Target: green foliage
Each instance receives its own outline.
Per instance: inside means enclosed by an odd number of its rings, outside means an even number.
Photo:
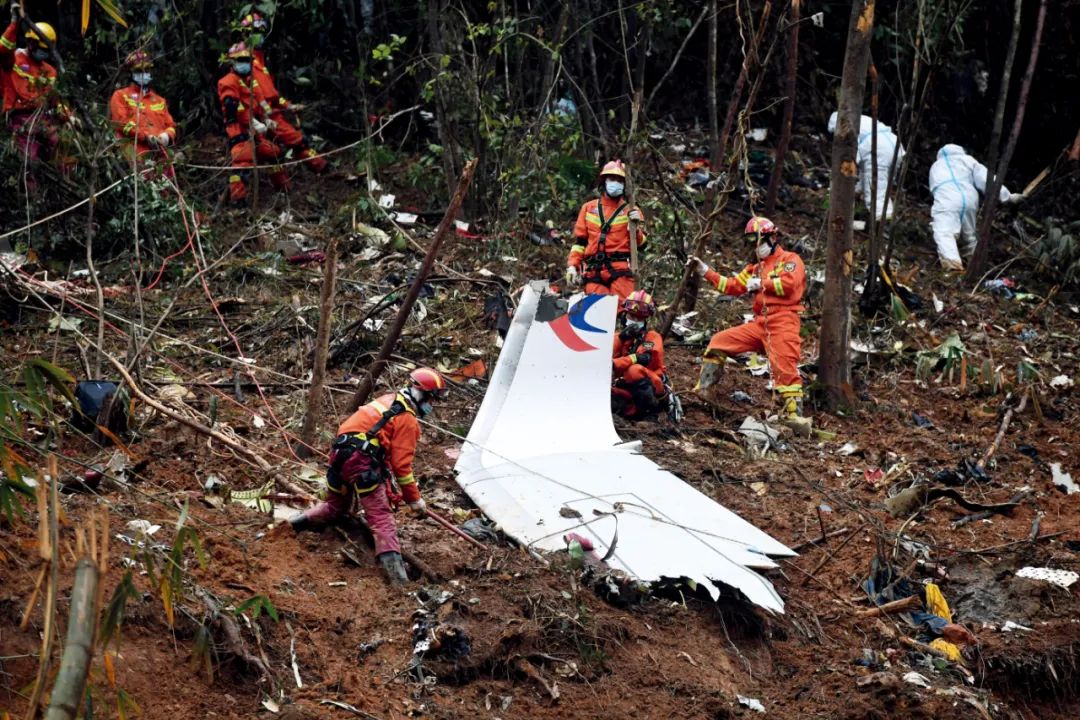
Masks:
[[[1051,220],[1047,225],[1047,232],[1032,251],[1041,268],[1050,270],[1055,276],[1060,278],[1063,285],[1077,284],[1080,279],[1080,220],[1062,224]]]
[[[233,612],[238,616],[248,611],[252,620],[257,620],[264,611],[274,622],[279,622],[279,616],[277,610],[268,597],[261,594],[257,594],[240,603]]]
[[[931,350],[919,352],[917,356],[916,379],[923,381],[927,381],[934,371],[941,370],[941,378],[947,374],[951,382],[960,367],[967,350],[957,333],[952,333],[942,344]]]
[[[100,628],[102,646],[106,646],[114,638],[119,649],[120,637],[119,633],[125,616],[127,601],[136,599],[140,596],[134,585],[132,573],[129,569],[116,587],[111,598],[107,604]]]

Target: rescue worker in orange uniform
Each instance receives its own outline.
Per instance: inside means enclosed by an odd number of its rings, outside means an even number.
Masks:
[[[354,496],[358,496],[366,521],[374,536],[377,559],[392,583],[402,583],[408,580],[400,551],[400,544],[388,493],[392,493],[391,480],[401,489],[401,497],[419,518],[428,511],[413,474],[413,462],[420,434],[419,418],[431,413],[433,400],[444,398],[448,391],[444,378],[434,369],[420,368],[410,372],[410,384],[395,394],[386,394],[360,408],[341,425],[331,448],[327,477],[328,490],[326,500],[315,507],[290,518],[291,527],[297,531],[317,528],[345,517],[350,511]]]
[[[810,421],[803,416],[802,403],[803,397],[802,382],[798,367],[801,355],[800,314],[803,310],[802,300],[806,283],[804,264],[799,255],[780,247],[777,227],[768,219],[757,215],[750,219],[745,228],[745,239],[753,243],[757,261],[748,265],[735,277],[724,277],[712,270],[696,256],[689,261],[704,279],[722,293],[733,296],[754,293],[754,319],[750,322],[718,332],[711,339],[703,358],[702,370],[696,390],[704,390],[715,384],[723,363],[732,355],[764,350],[769,361],[775,389],[783,401],[782,420],[797,431],[809,435]]]
[[[326,159],[319,156],[308,144],[304,134],[285,117],[284,111],[289,110],[296,114],[303,109],[303,105],[291,103],[279,94],[272,75],[267,67],[265,52],[262,48],[269,30],[268,22],[259,13],[251,13],[241,19],[238,28],[245,42],[253,51],[252,84],[262,96],[263,112],[277,125],[270,131],[270,137],[277,143],[292,150],[298,158],[307,158],[306,165],[315,173],[322,173],[327,165]]]
[[[57,36],[52,26],[44,21],[29,25],[23,37],[28,47],[16,48],[22,16],[21,7],[13,2],[11,9],[11,22],[0,37],[0,87],[3,99],[2,106],[16,150],[30,162],[54,158],[59,144],[59,129],[65,123],[74,122],[74,115],[61,101],[55,89],[57,70],[48,61],[50,50],[45,40],[55,44]],[[63,173],[69,169],[66,165],[60,168]]]
[[[652,296],[644,290],[636,290],[622,302],[622,327],[614,339],[613,362],[612,412],[628,419],[638,419],[656,414],[666,403],[667,395],[663,340],[661,334],[647,327],[648,320],[657,311]]]
[[[265,112],[263,98],[254,85],[253,72],[253,52],[241,41],[230,48],[227,55],[230,65],[230,71],[218,81],[218,93],[225,121],[225,129],[233,168],[230,172],[229,183],[230,200],[237,203],[245,200],[247,196],[246,180],[251,173],[246,169],[254,166],[256,156],[260,164],[269,163],[268,172],[272,184],[277,190],[288,191],[290,186],[287,174],[277,162],[283,153],[280,147],[267,137],[277,124]]]
[[[630,245],[629,222],[641,223],[644,219],[639,207],[630,208],[624,199],[626,172],[621,160],[613,160],[605,165],[600,174],[601,194],[599,198],[585,203],[580,210],[573,232],[575,243],[570,250],[565,277],[567,284],[573,286],[584,281],[584,292],[591,294],[615,294],[624,300],[635,290],[635,282],[630,267]],[[638,251],[644,251],[647,241],[644,227],[637,227],[637,239]]]
[[[122,143],[125,154],[131,162],[137,157],[149,155],[149,159],[163,162],[163,174],[170,179],[174,177],[174,172],[165,149],[175,144],[177,134],[175,122],[169,111],[166,100],[151,88],[151,76],[152,62],[150,56],[142,50],[136,50],[129,55],[125,62],[132,74],[132,83],[115,91],[110,100],[110,118],[117,137]]]

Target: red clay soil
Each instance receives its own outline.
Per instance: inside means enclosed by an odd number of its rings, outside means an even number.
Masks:
[[[66,625],[74,531],[94,506],[107,506],[114,540],[105,598],[132,565],[139,597],[129,600],[111,682],[99,649],[90,683],[95,717],[116,717],[117,687],[133,697],[145,718],[345,718],[357,715],[322,701],[347,702],[367,718],[702,718],[757,717],[738,697],[756,698],[773,718],[1076,718],[1080,709],[1080,605],[1077,592],[1014,576],[1025,565],[1080,570],[1080,554],[1066,541],[1080,541],[1080,494],[1065,496],[1051,484],[1049,462],[1079,474],[1076,393],[1049,388],[1048,377],[1076,372],[1078,317],[1063,303],[1043,308],[955,290],[941,276],[923,271],[919,292],[944,299],[947,313],[924,312],[926,327],[888,332],[912,349],[926,349],[959,331],[975,359],[987,354],[1013,378],[1020,358],[1033,358],[1046,376],[1037,386],[1038,402],[1015,417],[987,469],[989,480],[959,488],[972,501],[1000,504],[1027,486],[1031,493],[1013,512],[953,527],[968,512],[943,499],[911,516],[892,518],[883,507],[889,492],[985,453],[998,430],[1005,396],[943,378],[916,380],[914,355],[880,356],[856,369],[860,406],[850,418],[814,413],[816,426],[836,434],[833,440],[787,438],[789,450],[749,459],[735,431],[748,412],[762,418],[773,406],[763,379],[736,368],[723,375],[717,408],[688,399],[685,424],[619,424],[623,437],[642,437],[647,453],[696,487],[791,546],[843,529],[821,546],[810,546],[769,575],[787,604],[785,615],[769,616],[729,597],[717,604],[673,591],[619,608],[601,599],[561,554],[539,560],[504,543],[481,552],[433,524],[399,514],[403,543],[434,575],[399,589],[385,584],[359,531],[351,530],[355,545],[333,531],[295,535],[287,528],[269,529],[270,518],[230,502],[217,509],[201,502],[205,478],[214,473],[236,490],[261,485],[265,475],[165,418],[140,415],[139,436],[128,449],[150,463],[126,490],[103,485],[97,494],[65,495],[59,616]],[[890,637],[890,628],[913,638],[917,633],[897,618],[857,619],[855,613],[870,606],[858,589],[876,553],[939,583],[955,614],[980,640],[966,661],[974,683],[955,668],[934,666]],[[18,628],[38,574],[36,511],[28,505],[25,517],[0,526],[0,710],[22,717],[38,665],[43,606],[36,601],[26,630]],[[186,551],[184,596],[169,629],[157,589],[143,572],[141,555],[114,538],[136,517],[162,525],[153,541],[169,545],[184,502],[208,558],[205,569]],[[479,321],[482,292],[466,290],[430,300],[429,313],[457,319],[437,333],[455,336],[437,350],[453,364],[482,346],[491,367],[496,353]],[[451,477],[456,438],[427,428],[417,470],[429,502],[444,514],[472,508]],[[453,594],[443,604],[425,603],[432,619],[468,639],[469,651],[455,659],[433,654],[412,671],[414,612],[439,590]],[[229,609],[255,594],[268,597],[280,619],[231,616],[247,651],[266,660],[271,676],[238,658],[198,594],[209,593]],[[249,416],[222,400],[217,419],[286,458],[288,451],[271,423],[257,430]],[[281,358],[268,364],[287,372],[303,362],[310,340],[293,343],[293,321],[266,332]],[[463,433],[479,405],[480,393],[463,391],[436,414],[439,426]],[[695,326],[709,329],[731,322],[748,307],[703,294]],[[26,358],[47,346],[44,332],[27,325],[4,333],[7,357]],[[69,435],[61,448],[65,475],[112,454]],[[668,356],[677,389],[692,387],[699,347],[670,346]],[[302,393],[288,387],[271,396],[277,416],[299,422]],[[535,273],[557,266],[562,248],[522,250]],[[201,624],[213,632],[212,680],[203,657],[191,658]],[[309,302],[319,292],[306,273],[285,278]],[[929,563],[916,566],[900,535],[928,548]],[[198,343],[223,342],[213,323],[191,334]],[[414,330],[401,352],[421,356],[426,341]],[[201,379],[229,380],[229,370],[207,364]],[[1015,340],[1018,322],[1040,334],[1026,345]],[[460,249],[447,259],[467,273],[474,265]],[[854,663],[866,656],[887,658],[887,666],[872,669]],[[901,678],[914,669],[933,686],[924,689]],[[752,407],[728,398],[736,388],[753,396]],[[197,387],[194,406],[207,410],[209,393]],[[78,354],[65,348],[60,362],[78,366]],[[721,264],[737,269],[740,259],[726,251]],[[1007,620],[1032,629],[1002,633]],[[933,427],[917,427],[913,412],[929,419]],[[849,441],[859,449],[848,456],[837,451]],[[354,566],[341,553],[343,546],[362,563]],[[291,666],[293,643],[300,688]],[[817,356],[810,340],[803,357]]]

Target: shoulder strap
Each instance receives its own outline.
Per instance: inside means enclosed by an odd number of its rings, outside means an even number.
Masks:
[[[395,399],[389,408],[384,412],[380,418],[365,434],[369,437],[374,437],[387,424],[396,416],[408,410],[400,399]]]

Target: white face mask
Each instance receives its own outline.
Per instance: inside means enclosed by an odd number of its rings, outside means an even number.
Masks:
[[[151,74],[148,72],[138,72],[133,74],[133,81],[141,87],[145,87],[149,85],[151,81]]]
[[[614,180],[605,180],[605,193],[610,197],[615,198],[622,197],[624,190],[624,183]]]
[[[756,255],[759,260],[763,260],[770,256],[773,251],[771,243],[764,242],[756,246]]]

